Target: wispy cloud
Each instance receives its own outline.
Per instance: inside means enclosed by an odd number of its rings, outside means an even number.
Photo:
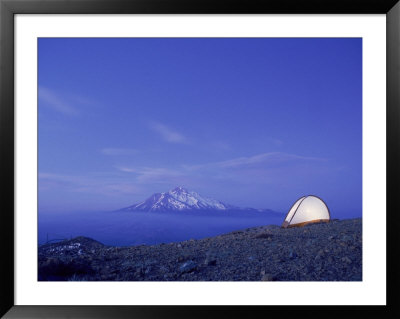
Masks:
[[[125,148],[104,148],[101,151],[104,155],[115,156],[133,155],[139,153],[139,151],[135,149]]]
[[[271,152],[267,153],[264,153],[253,156],[247,157],[242,157],[215,163],[218,167],[240,167],[247,166],[260,163],[268,164],[269,163],[282,163],[295,160],[308,161],[324,161],[325,159],[315,157],[311,157],[303,156],[292,154],[277,152]]]
[[[119,180],[116,178],[105,178],[105,176],[89,176],[67,175],[39,172],[38,176],[39,178],[39,187],[41,191],[53,190],[56,189],[71,192],[98,194],[108,196],[112,196],[120,194],[126,194],[133,195],[141,190],[138,185],[129,181]]]
[[[161,123],[157,122],[151,122],[150,124],[149,122],[149,127],[154,131],[158,133],[166,142],[173,143],[177,143],[186,144],[188,143],[188,139],[183,135],[175,130]]]
[[[119,171],[134,174],[135,181],[142,184],[151,183],[168,183],[198,180],[207,179],[209,183],[212,180],[256,180],[265,178],[266,174],[270,176],[282,171],[296,171],[299,167],[311,164],[315,166],[318,162],[322,163],[328,160],[323,158],[311,157],[285,153],[273,152],[268,153],[264,153],[253,156],[235,158],[223,161],[213,162],[195,165],[183,165],[173,169],[160,167],[145,167],[115,166]]]
[[[79,114],[79,111],[64,99],[60,96],[51,90],[45,87],[41,86],[40,85],[38,94],[39,96],[39,101],[44,102],[42,106],[46,106],[60,113],[67,114],[65,115],[75,116]]]
[[[143,192],[143,187],[150,186],[154,189],[154,184],[165,184],[174,185],[219,182],[260,183],[284,180],[286,175],[295,176],[302,173],[304,167],[313,166],[312,172],[321,171],[328,159],[294,154],[275,152],[257,154],[253,156],[233,158],[223,161],[212,162],[196,165],[181,165],[173,168],[123,165],[114,167],[121,173],[109,172],[81,175],[67,175],[39,172],[39,186],[41,191],[49,191],[56,189],[68,192],[74,192],[106,195],[104,196],[133,195]],[[310,174],[310,170],[305,170],[305,174]]]
[[[135,168],[123,166],[118,166],[117,169],[123,172],[132,173],[136,174],[136,182],[143,183],[153,182],[154,183],[162,183],[179,182],[180,178],[186,175],[184,171],[180,170],[176,170],[164,168],[160,168],[146,167]]]
[[[293,154],[278,152],[269,152],[247,157],[243,157],[235,158],[223,161],[207,163],[203,164],[186,166],[184,167],[190,170],[197,170],[205,168],[238,168],[249,167],[253,166],[257,164],[265,164],[263,165],[286,163],[296,161],[327,161],[324,158],[310,157]]]

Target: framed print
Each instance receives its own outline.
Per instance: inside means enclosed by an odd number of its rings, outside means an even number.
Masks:
[[[229,7],[221,3],[168,1],[163,2],[115,1],[1,1],[1,152],[4,207],[2,211],[4,252],[2,260],[2,313],[6,317],[151,317],[217,315],[232,311],[247,315],[255,311],[306,314],[309,306],[329,306],[339,315],[373,311],[386,318],[399,312],[394,301],[395,263],[394,200],[396,196],[399,88],[399,5],[396,1],[338,2],[299,2],[232,3]]]

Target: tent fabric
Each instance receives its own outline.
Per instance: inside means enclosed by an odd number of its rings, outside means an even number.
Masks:
[[[306,197],[304,196],[302,197],[295,202],[295,203],[290,210],[285,219],[285,220],[290,221],[292,218],[297,209],[300,204]]]
[[[313,195],[305,196],[298,199],[293,205],[286,216],[284,221],[282,225],[285,228],[289,227],[302,226],[309,223],[318,222],[326,222],[330,220],[330,213],[328,208],[324,201],[318,197]]]

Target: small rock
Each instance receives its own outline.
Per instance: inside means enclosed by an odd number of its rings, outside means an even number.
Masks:
[[[291,259],[295,259],[297,256],[296,252],[295,252],[291,250],[289,253],[289,258]]]
[[[353,240],[351,236],[344,234],[346,235],[342,235],[341,237],[341,241],[345,242],[347,243],[352,241]]]
[[[205,262],[203,262],[207,265],[216,265],[217,261],[217,252],[215,250],[211,250],[206,253],[206,255]]]
[[[162,273],[167,273],[169,269],[167,267],[163,266],[161,266],[160,268],[159,266],[159,271]]]
[[[313,239],[308,239],[306,242],[306,246],[310,246],[314,244],[315,242],[315,240]]]
[[[186,273],[194,271],[197,267],[196,263],[190,260],[184,263],[179,267],[179,271],[182,273]]]
[[[324,251],[323,250],[319,250],[315,257],[315,260],[321,259],[323,257],[324,253]]]
[[[215,266],[217,264],[217,260],[215,259],[211,259],[213,260],[209,260],[205,263],[209,266]]]
[[[135,273],[135,275],[139,276],[142,275],[142,268],[136,268]]]
[[[216,265],[217,261],[216,255],[213,253],[207,253],[206,256],[204,263],[204,264],[209,266],[212,265]]]
[[[276,280],[275,276],[274,276],[270,274],[264,274],[261,279],[261,281],[274,281]]]
[[[260,239],[266,239],[270,240],[272,236],[273,235],[269,232],[268,231],[261,233],[255,236],[255,238]]]
[[[166,280],[174,280],[175,279],[173,274],[167,273],[168,274],[164,274],[163,278]]]

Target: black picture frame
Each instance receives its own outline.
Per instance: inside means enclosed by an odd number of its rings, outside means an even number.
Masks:
[[[0,78],[0,180],[2,185],[1,198],[1,225],[0,238],[1,248],[0,277],[0,314],[6,318],[144,318],[187,317],[193,318],[238,316],[245,317],[258,314],[267,315],[294,315],[298,317],[320,315],[348,317],[363,315],[388,318],[400,316],[396,290],[399,283],[398,269],[399,251],[396,245],[399,241],[399,232],[395,230],[399,223],[396,200],[400,158],[399,150],[400,122],[400,5],[397,0],[267,0],[263,1],[177,0],[28,0],[0,0],[1,47],[0,52],[1,73]],[[387,204],[387,306],[320,306],[311,308],[307,306],[229,306],[47,306],[17,306],[14,302],[14,125],[14,14],[37,14],[39,13],[60,14],[143,14],[147,13],[158,14],[289,14],[386,14],[387,32],[386,38],[387,60],[387,141]]]

